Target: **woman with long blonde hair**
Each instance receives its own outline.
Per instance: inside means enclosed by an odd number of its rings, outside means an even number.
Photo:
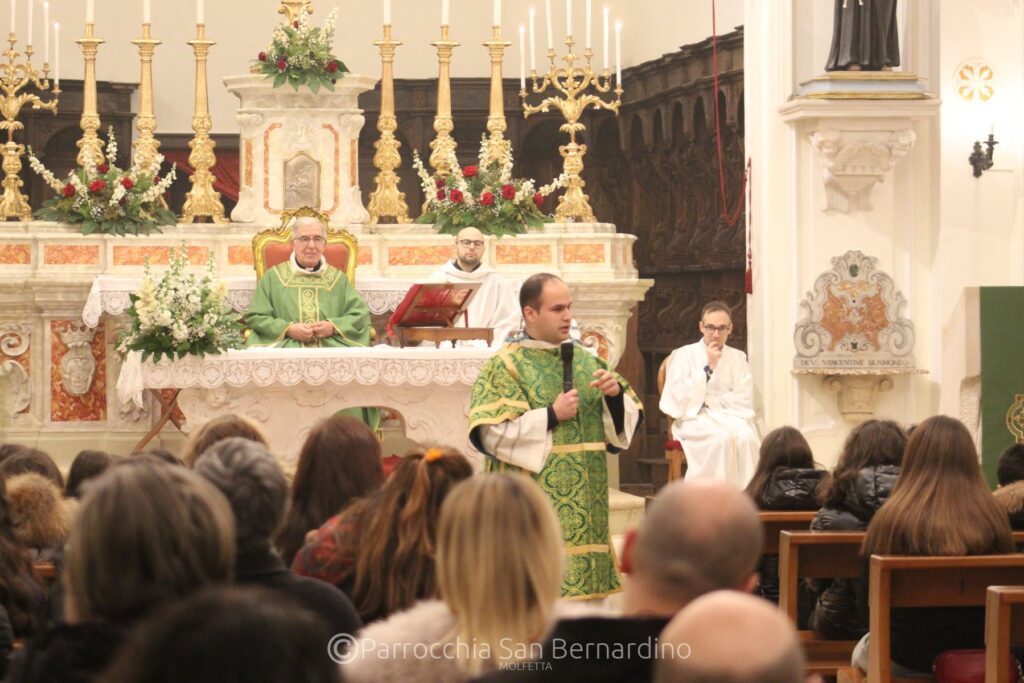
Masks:
[[[461,681],[506,664],[537,656],[539,644],[554,624],[560,593],[564,559],[560,526],[549,501],[533,480],[519,474],[493,474],[464,481],[453,490],[442,507],[437,536],[437,577],[441,600],[426,601],[387,620],[368,627],[360,634],[363,642],[374,644],[374,651],[363,651],[342,668],[345,679],[357,682],[406,680],[427,681]],[[421,657],[393,657],[380,654],[393,647],[410,645],[439,656]]]
[[[1010,553],[1014,551],[1008,518],[995,502],[982,473],[974,443],[966,427],[956,419],[940,415],[925,420],[917,427],[909,439],[900,474],[889,499],[874,516],[867,529],[863,550],[865,559],[872,555],[961,556]],[[984,647],[984,608],[904,608],[891,610],[891,650],[893,662],[907,672],[929,672],[936,655],[946,650]],[[867,647],[866,637],[854,653],[854,662],[866,669]],[[867,613],[867,575],[866,571],[861,583],[859,599],[863,613]]]

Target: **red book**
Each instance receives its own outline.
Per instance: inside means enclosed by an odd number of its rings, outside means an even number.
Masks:
[[[476,290],[480,287],[480,283],[415,283],[409,290],[390,318],[387,327],[387,335],[395,336],[394,327],[452,327],[456,318],[464,314]]]

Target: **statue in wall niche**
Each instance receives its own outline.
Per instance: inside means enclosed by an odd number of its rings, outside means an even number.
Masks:
[[[831,49],[825,69],[829,71],[887,71],[900,64],[900,57],[896,16],[897,0],[835,0],[834,25]]]
[[[83,323],[72,323],[66,330],[59,333],[61,340],[68,348],[60,362],[61,378],[64,389],[70,396],[81,396],[88,392],[93,382],[96,366],[96,362],[92,352],[92,341],[96,331]]]

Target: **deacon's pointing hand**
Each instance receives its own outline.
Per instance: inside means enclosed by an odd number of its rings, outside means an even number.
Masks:
[[[607,370],[603,369],[598,369],[592,375],[597,379],[589,383],[589,386],[598,388],[605,396],[613,397],[617,395],[621,392],[621,387],[613,374]]]

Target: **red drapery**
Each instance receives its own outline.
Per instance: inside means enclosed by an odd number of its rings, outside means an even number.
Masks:
[[[238,201],[240,184],[239,165],[239,153],[235,151],[222,151],[216,153],[216,162],[211,171],[215,177],[214,188],[224,196],[234,201]],[[168,150],[163,152],[167,163],[176,163],[179,169],[188,175],[192,175],[195,169],[187,162],[191,150]]]

